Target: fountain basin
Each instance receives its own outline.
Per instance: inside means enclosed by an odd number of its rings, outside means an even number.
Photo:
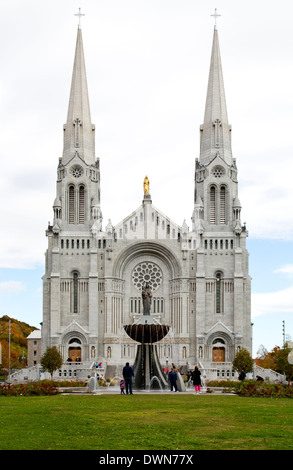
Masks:
[[[142,344],[150,344],[155,343],[161,340],[168,334],[169,330],[169,325],[162,325],[151,323],[141,323],[137,324],[128,325],[124,326],[124,329],[130,338]]]

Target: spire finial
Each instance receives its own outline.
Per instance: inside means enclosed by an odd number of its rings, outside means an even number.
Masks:
[[[81,27],[81,17],[86,15],[81,13],[81,8],[79,8],[79,12],[73,16],[78,16],[79,18],[79,20],[78,29],[82,28]]]
[[[217,13],[217,8],[215,8],[215,10],[214,14],[210,15],[210,16],[214,17],[215,21],[214,29],[217,29],[217,18],[221,16],[221,15]]]

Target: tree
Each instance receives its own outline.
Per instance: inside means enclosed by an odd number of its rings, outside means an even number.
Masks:
[[[292,380],[293,374],[293,365],[289,363],[288,358],[289,353],[291,352],[291,348],[289,346],[287,342],[282,349],[279,349],[276,355],[275,360],[275,370],[280,373],[285,374],[289,384]]]
[[[247,372],[252,372],[253,370],[254,362],[250,354],[247,349],[243,348],[237,352],[232,364],[234,369],[239,372],[243,369]]]
[[[62,367],[63,361],[62,357],[60,353],[55,346],[52,347],[48,347],[41,359],[41,366],[51,374],[51,380],[53,380],[53,375],[54,371]]]
[[[261,345],[259,350],[257,353],[257,357],[255,360],[255,364],[263,368],[268,369],[276,370],[276,368],[275,361],[277,356],[280,349],[277,345],[274,347],[271,352],[269,352]]]

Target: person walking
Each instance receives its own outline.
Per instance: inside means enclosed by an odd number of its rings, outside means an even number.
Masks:
[[[175,392],[178,392],[177,383],[177,373],[174,367],[172,367],[172,368],[168,375],[168,378],[170,382],[170,390],[173,391],[173,387]]]
[[[125,382],[123,378],[120,382],[120,392],[121,394],[125,394],[125,390],[124,392],[125,386]]]
[[[193,384],[194,385],[196,394],[199,394],[201,389],[201,373],[197,366],[195,366],[192,376]]]
[[[132,368],[129,364],[129,362],[128,361],[123,369],[123,377],[125,381],[126,394],[133,394],[132,389],[132,381],[135,377],[134,378],[134,373]]]

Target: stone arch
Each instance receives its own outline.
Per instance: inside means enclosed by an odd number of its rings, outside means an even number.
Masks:
[[[153,266],[156,265],[160,268],[161,274],[161,278],[159,286],[152,290],[151,314],[156,316],[159,322],[163,317],[165,321],[170,322],[171,310],[170,306],[171,302],[171,282],[179,280],[182,275],[182,270],[178,258],[165,245],[155,242],[137,242],[124,250],[117,258],[113,266],[112,277],[123,282],[123,292],[121,292],[121,300],[123,303],[123,310],[124,320],[131,321],[143,313],[142,294],[142,286],[135,283],[135,270],[140,263],[145,263]],[[117,319],[113,318],[113,325],[117,324]]]
[[[230,355],[231,357],[231,352],[233,341],[231,335],[227,332],[222,331],[218,330],[213,332],[207,339],[207,345],[208,345],[212,362],[226,362],[231,360]]]
[[[131,246],[122,252],[118,257],[115,262],[113,269],[113,276],[117,278],[122,278],[124,270],[126,265],[136,258],[139,258],[139,256],[150,256],[155,257],[161,260],[165,265],[169,271],[170,277],[171,279],[181,277],[181,268],[180,263],[176,256],[167,248],[163,245],[158,243],[152,242],[143,242]]]
[[[62,338],[62,348],[64,352],[64,356],[66,356],[66,360],[70,360],[70,362],[81,362],[86,359],[88,343],[86,336],[82,333],[76,330],[72,330],[67,332]]]

